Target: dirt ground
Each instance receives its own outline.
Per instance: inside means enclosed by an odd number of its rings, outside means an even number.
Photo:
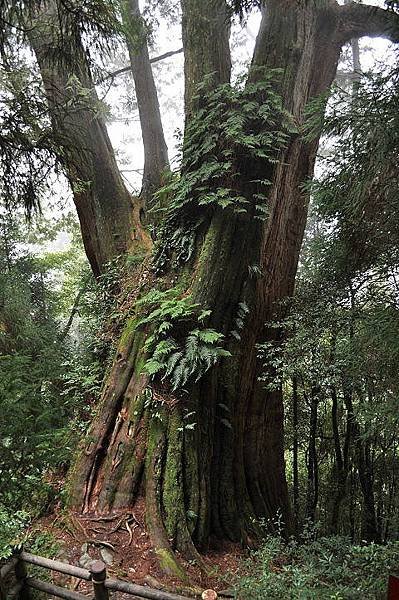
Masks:
[[[160,568],[145,527],[144,504],[143,500],[138,500],[133,511],[117,512],[104,516],[86,514],[82,515],[57,509],[53,512],[32,525],[32,538],[36,537],[34,531],[47,532],[56,540],[60,549],[57,556],[49,557],[86,568],[91,560],[101,560],[107,564],[107,573],[109,577],[121,579],[133,583],[191,596],[205,589],[214,589],[220,597],[232,597],[235,578],[246,570],[243,565],[244,553],[239,546],[232,544],[214,547],[203,556],[205,570],[194,564],[190,564],[178,556],[188,575],[189,583],[184,584],[180,581],[164,574]],[[54,573],[51,578],[55,584],[70,588],[84,595],[92,595],[91,583]],[[133,596],[113,592],[112,597],[118,600],[131,600]]]

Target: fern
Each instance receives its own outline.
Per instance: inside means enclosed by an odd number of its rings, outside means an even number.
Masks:
[[[147,338],[144,349],[148,357],[142,370],[151,377],[162,376],[162,380],[169,378],[175,391],[184,386],[191,378],[196,382],[223,357],[229,357],[230,353],[220,346],[224,338],[222,334],[213,329],[196,327],[188,332],[184,339],[178,341],[178,328],[185,324],[194,323],[201,325],[211,314],[209,310],[204,310],[188,297],[179,297],[182,293],[180,288],[176,287],[165,291],[152,290],[136,303],[144,311],[138,322],[138,327],[151,326],[151,333]],[[174,332],[175,338],[170,334]]]
[[[259,75],[254,83],[250,84],[240,80],[235,87],[224,84],[210,90],[209,77],[197,88],[207,109],[200,109],[189,123],[185,138],[180,176],[175,176],[159,194],[169,194],[171,198],[155,255],[155,270],[161,272],[170,260],[174,268],[192,257],[195,247],[196,237],[201,225],[213,211],[219,209],[237,214],[248,212],[260,221],[268,217],[267,201],[271,182],[267,179],[245,182],[245,162],[252,160],[262,161],[262,169],[267,171],[267,166],[276,164],[282,149],[286,147],[291,136],[299,133],[292,117],[283,107],[281,97],[274,91],[282,74],[279,70],[257,69]]]

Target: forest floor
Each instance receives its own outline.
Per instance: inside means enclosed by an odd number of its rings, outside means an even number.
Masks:
[[[54,546],[58,548],[56,556],[48,557],[86,568],[91,560],[101,560],[106,563],[108,576],[151,587],[185,594],[189,588],[198,590],[213,589],[221,596],[232,597],[234,581],[245,572],[245,553],[241,547],[235,544],[216,545],[202,556],[207,572],[177,556],[188,574],[189,584],[183,584],[179,580],[167,575],[160,569],[156,555],[145,527],[144,502],[137,500],[134,510],[114,512],[110,515],[104,516],[86,514],[82,515],[59,509],[35,522],[32,526],[32,539],[36,533],[45,534],[54,541]],[[84,594],[92,588],[87,582],[54,573],[52,577],[55,584],[69,587]],[[118,600],[127,600],[130,596],[118,594]]]

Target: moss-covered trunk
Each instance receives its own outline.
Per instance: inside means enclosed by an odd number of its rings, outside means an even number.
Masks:
[[[243,211],[196,205],[194,200],[180,208],[181,239],[191,223],[195,230],[195,250],[177,267],[176,248],[173,244],[168,268],[158,284],[161,288],[177,282],[178,300],[207,311],[205,327],[223,336],[224,350],[231,353],[199,378],[173,391],[170,380],[144,374],[148,353],[148,337],[153,333],[156,314],[143,320],[143,304],[138,303],[121,338],[111,372],[107,378],[97,414],[71,478],[72,504],[79,509],[104,512],[133,505],[139,495],[145,496],[147,524],[164,567],[176,572],[172,549],[179,549],[189,558],[196,557],[196,548],[205,546],[212,536],[247,543],[257,532],[256,519],[275,518],[279,512],[289,528],[291,520],[284,465],[282,392],[266,390],[259,378],[262,369],[257,357],[257,343],[278,338],[279,331],[267,324],[282,310],[280,301],[293,293],[298,258],[306,220],[308,195],[303,186],[312,175],[318,140],[307,141],[298,134],[290,135],[279,155],[277,163],[263,157],[238,152],[233,159],[238,176],[234,179],[234,193],[245,196],[247,204]],[[299,130],[303,124],[305,108],[310,99],[326,92],[333,80],[342,42],[352,33],[342,34],[335,3],[320,1],[297,2],[269,0],[254,54],[253,67],[248,79],[247,88],[260,82],[265,69],[280,69],[274,92],[281,96],[284,109],[290,112]],[[193,95],[196,84],[211,72],[210,87],[229,80],[228,26],[221,3],[183,0],[183,19],[186,66],[186,108],[191,120],[204,103]],[[263,201],[267,219],[257,218],[264,179],[272,182]],[[187,330],[195,327],[184,322],[177,334],[187,341]],[[167,229],[160,246],[168,244]]]

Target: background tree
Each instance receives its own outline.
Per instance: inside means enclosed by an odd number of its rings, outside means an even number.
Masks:
[[[69,283],[64,279],[69,258],[68,253],[44,252],[44,245],[55,238],[61,224],[42,219],[35,227],[27,226],[19,210],[2,211],[0,218],[0,288],[0,407],[3,417],[1,422],[0,495],[0,510],[2,515],[23,511],[31,516],[36,516],[52,502],[59,491],[53,484],[54,472],[68,465],[72,454],[73,442],[91,413],[90,404],[98,387],[98,366],[88,360],[88,352],[80,351],[80,382],[72,389],[73,370],[71,365],[74,354],[74,341],[62,327],[62,321],[68,319],[71,303]],[[73,258],[76,267],[77,252],[75,247]]]
[[[285,324],[289,335],[285,346],[261,346],[261,356],[276,364],[285,386],[289,410],[287,416],[288,445],[292,447],[292,476],[302,517],[314,517],[323,532],[350,535],[353,540],[387,540],[396,535],[398,523],[397,506],[392,502],[391,491],[396,484],[397,460],[396,376],[396,359],[397,301],[396,274],[397,266],[396,221],[393,212],[396,203],[397,153],[396,135],[383,124],[395,121],[397,110],[397,67],[382,75],[363,74],[355,98],[340,90],[332,102],[325,129],[338,136],[334,151],[325,158],[326,171],[314,188],[315,205],[303,252],[294,304]],[[318,468],[316,514],[307,515],[305,497],[309,495],[308,486],[315,455]],[[384,149],[384,159],[370,160],[370,145]],[[313,412],[312,393],[317,381],[317,415]],[[367,210],[368,203],[378,201],[380,210]],[[382,172],[384,184],[375,185]]]

